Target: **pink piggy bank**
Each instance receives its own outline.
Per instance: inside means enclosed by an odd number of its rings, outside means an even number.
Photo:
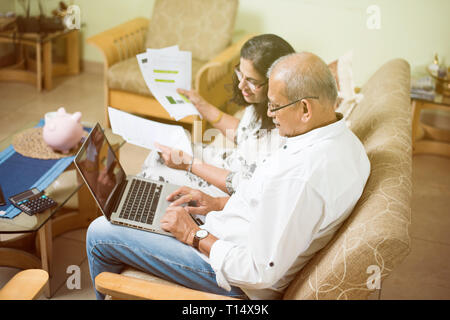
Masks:
[[[83,128],[80,122],[81,117],[81,113],[77,112],[73,114],[68,114],[62,106],[57,112],[56,115],[46,121],[43,130],[43,140],[55,151],[60,151],[65,154],[69,152],[71,148],[77,145],[80,141],[84,133]]]

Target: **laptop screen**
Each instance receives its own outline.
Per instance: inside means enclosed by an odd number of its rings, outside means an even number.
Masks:
[[[127,177],[117,158],[112,148],[106,138],[98,122],[80,149],[74,161],[84,179],[88,185],[103,213],[109,219],[114,209],[114,205],[119,194],[120,187]]]

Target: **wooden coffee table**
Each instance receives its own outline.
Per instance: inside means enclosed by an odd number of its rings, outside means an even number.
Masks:
[[[0,81],[17,81],[29,83],[35,85],[40,92],[43,87],[47,90],[51,90],[53,86],[53,77],[61,75],[75,75],[80,72],[79,37],[79,30],[73,29],[44,34],[34,33],[0,32],[0,43],[12,43],[17,45],[18,49],[18,60],[16,64],[0,69]],[[63,63],[57,63],[52,61],[52,46],[53,41],[61,38],[66,40],[66,61]],[[32,59],[28,56],[26,48],[34,48],[36,55],[35,59]]]
[[[41,213],[32,216],[22,213],[12,219],[0,218],[0,234],[21,234],[11,239],[4,241],[0,239],[0,266],[14,267],[21,269],[29,269],[40,268],[48,272],[50,277],[52,276],[52,239],[65,232],[86,227],[100,214],[93,198],[77,171],[76,176],[70,186],[65,188],[63,192],[58,192],[57,202],[58,206]],[[119,155],[119,149],[125,142],[120,136],[114,135],[110,129],[104,129],[108,140]],[[78,195],[78,211],[64,209],[64,205],[76,194]],[[15,133],[0,142],[0,151],[8,147]],[[58,178],[45,190],[58,190],[59,183]],[[44,292],[48,299],[52,294],[49,281]],[[28,124],[18,132],[29,128],[34,127],[38,121]],[[65,173],[70,170],[75,170],[73,164],[66,169]],[[93,124],[82,124],[91,128]]]

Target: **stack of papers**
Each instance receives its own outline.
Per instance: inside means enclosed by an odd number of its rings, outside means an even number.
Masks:
[[[179,50],[178,45],[160,49],[147,49],[147,52],[136,55],[141,72],[148,87],[152,94],[171,116],[177,121],[187,116],[193,115],[197,115],[201,116],[197,110],[187,98],[177,93],[175,89],[179,88],[189,90],[191,89],[192,67],[192,57],[191,52]]]
[[[183,127],[181,126],[165,124],[149,120],[109,107],[108,110],[112,131],[113,133],[122,136],[123,139],[129,143],[149,149],[161,151],[154,144],[155,142],[176,149],[180,150],[192,156],[193,154],[191,143]]]
[[[421,78],[415,79],[411,79],[411,89],[410,94],[411,98],[429,100],[434,100],[435,98],[435,85],[434,81],[431,76],[426,76]]]

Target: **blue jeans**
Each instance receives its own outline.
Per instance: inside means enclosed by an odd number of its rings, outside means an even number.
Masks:
[[[243,291],[237,287],[233,287],[229,292],[218,286],[215,277],[215,273],[209,264],[200,257],[193,248],[172,237],[111,224],[102,216],[93,221],[88,228],[86,243],[89,266],[92,281],[95,289],[95,277],[102,272],[120,273],[126,265],[142,271],[152,274],[160,278],[180,284],[186,287],[202,291],[239,298],[247,298]],[[96,299],[104,299],[104,295],[96,291]]]

